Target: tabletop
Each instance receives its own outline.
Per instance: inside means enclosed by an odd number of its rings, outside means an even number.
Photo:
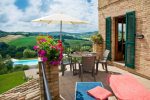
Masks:
[[[80,53],[74,53],[69,55],[72,57],[77,57],[75,58],[79,57],[80,58],[84,56],[96,56],[96,53],[94,52],[89,52],[83,53],[85,52],[78,52]]]

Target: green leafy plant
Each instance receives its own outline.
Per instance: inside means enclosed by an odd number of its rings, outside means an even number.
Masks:
[[[14,67],[14,71],[22,71],[22,69],[23,65],[17,65]]]
[[[24,65],[22,69],[24,70],[28,70],[29,68],[29,66],[28,65]]]
[[[36,50],[38,52],[38,56],[41,57],[43,62],[50,61],[48,62],[52,65],[59,65],[61,60],[62,60],[63,56],[62,54],[63,52],[63,48],[62,43],[59,39],[58,41],[54,40],[52,36],[38,36],[37,39],[37,45],[33,47],[35,51]]]
[[[103,43],[103,39],[101,35],[102,34],[98,34],[91,36],[91,39],[93,43],[98,44],[102,44]]]

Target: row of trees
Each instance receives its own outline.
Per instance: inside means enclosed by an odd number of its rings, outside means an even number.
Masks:
[[[3,58],[7,58],[7,56],[9,56],[15,58],[32,58],[37,56],[36,52],[33,50],[33,47],[18,47],[18,48],[14,46],[6,44],[5,42],[0,42],[0,54],[1,54]]]

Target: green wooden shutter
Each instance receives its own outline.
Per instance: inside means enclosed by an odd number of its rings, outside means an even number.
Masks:
[[[126,37],[125,52],[125,64],[127,67],[134,68],[135,64],[135,40],[136,26],[135,12],[133,11],[134,12],[130,12],[126,13]]]
[[[106,20],[106,49],[109,50],[110,50],[109,57],[108,55],[108,60],[111,60],[111,17],[107,17]]]

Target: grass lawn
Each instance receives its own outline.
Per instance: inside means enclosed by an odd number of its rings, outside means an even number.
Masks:
[[[24,71],[17,71],[19,72],[7,73],[9,74],[0,75],[0,94],[12,88],[25,82],[24,77],[25,76]]]
[[[18,47],[27,47],[36,45],[36,36],[28,36],[30,37],[25,37],[19,38],[15,40],[13,40],[7,43],[10,45],[12,45]]]

